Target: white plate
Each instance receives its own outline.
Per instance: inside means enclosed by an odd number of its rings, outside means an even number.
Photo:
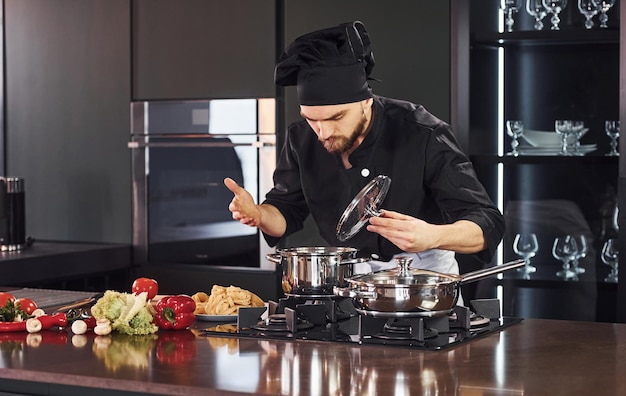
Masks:
[[[519,146],[518,149],[521,155],[559,155],[561,149],[556,147],[535,147]],[[581,145],[579,149],[581,154],[587,154],[596,150],[598,146],[595,144],[589,144],[585,145]]]
[[[527,142],[529,146],[538,147],[545,147],[543,148],[552,147],[560,147],[562,141],[560,135],[553,131],[544,131],[532,130],[526,129],[520,140],[523,142]],[[572,144],[576,141],[574,136],[570,136],[567,143]],[[588,132],[589,128],[584,128],[581,132],[580,138]]]
[[[233,322],[237,320],[238,315],[218,315],[200,314],[196,314],[196,319],[201,321],[216,322]]]

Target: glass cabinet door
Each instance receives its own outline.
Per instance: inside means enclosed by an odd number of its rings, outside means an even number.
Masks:
[[[540,30],[535,28],[536,19],[525,10],[526,0],[520,2],[522,8],[511,14],[515,21],[510,32],[498,0],[479,0],[462,7],[469,25],[469,94],[465,109],[468,113],[469,152],[479,177],[505,216],[507,228],[496,262],[505,262],[521,257],[528,258],[527,268],[505,273],[497,278],[482,281],[473,288],[474,298],[500,296],[504,315],[511,316],[600,321],[615,321],[618,277],[615,268],[618,250],[611,247],[618,239],[618,182],[619,156],[610,155],[612,139],[607,135],[606,122],[619,120],[620,56],[619,5],[608,11],[608,27],[585,28],[586,17],[579,11],[576,1],[571,1],[560,11],[559,30],[551,30],[550,14],[543,19],[544,27]],[[507,120],[522,121],[522,135],[507,133]]]

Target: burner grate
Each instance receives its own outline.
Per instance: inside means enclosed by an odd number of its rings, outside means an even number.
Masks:
[[[289,323],[288,318],[289,314],[273,314],[268,316],[268,318],[251,326],[251,328],[259,331],[282,332],[291,332],[295,329],[296,332],[312,328],[315,327],[313,323],[300,319],[296,318],[294,324]]]
[[[472,340],[485,335],[499,331],[522,320],[521,318],[493,317],[488,314],[498,311],[499,300],[482,301],[479,308],[471,304],[477,310],[475,314],[465,307],[456,307],[453,312],[444,316],[428,317],[380,317],[359,314],[353,309],[354,314],[345,319],[341,319],[334,322],[328,320],[327,311],[328,305],[323,302],[300,301],[296,303],[290,302],[294,308],[270,301],[267,319],[260,318],[266,308],[240,308],[235,332],[231,328],[227,331],[214,327],[203,330],[206,336],[278,339],[293,341],[308,340],[338,343],[368,344],[402,348],[411,348],[421,350],[440,350]]]

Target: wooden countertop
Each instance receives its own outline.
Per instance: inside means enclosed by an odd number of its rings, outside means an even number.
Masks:
[[[48,331],[36,334],[0,333],[0,390],[33,394],[76,394],[76,387],[101,388],[108,394],[128,394],[132,392],[175,395],[282,394],[316,395],[333,394],[392,394],[394,389],[403,389],[407,394],[482,395],[502,394],[513,395],[583,395],[600,393],[608,395],[626,394],[626,324],[527,319],[504,330],[443,351],[422,351],[398,348],[317,342],[205,337],[196,335],[206,322],[196,323],[191,331],[160,332],[156,335],[134,338],[116,336],[99,338],[93,335],[75,336],[66,331]]]

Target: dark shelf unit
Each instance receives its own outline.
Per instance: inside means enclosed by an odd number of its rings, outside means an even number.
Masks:
[[[459,79],[453,90],[459,97],[452,99],[459,107],[453,117],[461,122],[456,129],[468,143],[468,150],[478,176],[495,202],[502,202],[507,224],[500,260],[505,262],[518,257],[511,246],[517,232],[536,232],[539,239],[539,250],[533,260],[539,269],[526,280],[517,273],[506,275],[501,279],[481,281],[474,291],[476,299],[496,296],[498,286],[502,287],[504,314],[514,316],[580,320],[618,321],[618,285],[604,282],[608,268],[599,257],[605,239],[618,237],[618,231],[612,227],[612,210],[620,198],[618,193],[620,157],[604,156],[609,149],[609,140],[604,131],[604,120],[620,118],[620,35],[618,10],[611,15],[609,28],[587,30],[580,26],[575,3],[570,3],[560,31],[550,31],[548,17],[543,31],[533,31],[529,16],[522,9],[516,16],[516,32],[498,32],[497,21],[499,10],[497,1],[480,0],[465,4],[461,1],[453,1],[453,13],[459,21],[457,32],[453,32],[456,66],[452,75],[468,68],[468,82]],[[528,130],[553,131],[555,119],[581,119],[590,130],[581,140],[582,144],[597,144],[597,149],[583,156],[535,155],[498,155],[503,133],[505,153],[510,150],[510,139],[499,124],[508,119],[521,119]],[[586,234],[590,241],[590,252],[580,263],[587,271],[576,281],[562,280],[555,275],[561,264],[551,255],[552,242],[557,235]],[[497,114],[502,102],[503,114]]]

